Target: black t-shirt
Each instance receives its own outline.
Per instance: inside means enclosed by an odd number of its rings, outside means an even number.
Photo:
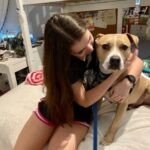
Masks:
[[[83,61],[74,56],[71,56],[71,61],[69,69],[69,78],[70,84],[76,83],[75,82],[80,80],[83,84],[84,85],[86,90],[90,89],[98,84],[100,80],[99,77],[99,64],[98,60],[96,56],[96,50],[93,51],[93,52],[88,55],[85,61]]]
[[[88,90],[95,86],[100,82],[99,73],[99,63],[96,54],[96,50],[95,50],[89,55],[88,55],[85,61],[83,61],[74,56],[71,56],[71,61],[69,69],[69,73],[68,77],[69,77],[70,84],[72,84],[78,81],[81,81],[83,84],[86,90]],[[81,106],[74,101],[73,101],[74,119],[74,120],[78,120],[82,122],[87,122],[89,125],[92,120],[92,106],[90,106],[86,108]]]

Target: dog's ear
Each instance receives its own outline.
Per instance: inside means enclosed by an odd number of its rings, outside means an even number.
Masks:
[[[98,33],[100,34],[96,35],[95,40],[96,44],[100,43],[99,42],[99,39],[105,34]]]
[[[139,40],[138,36],[136,36],[131,34],[132,37],[136,45],[137,46],[138,46]]]
[[[137,47],[138,47],[139,39],[137,36],[127,33],[127,36],[129,40],[133,45],[133,42],[136,46]]]

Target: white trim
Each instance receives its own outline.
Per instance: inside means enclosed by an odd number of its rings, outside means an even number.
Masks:
[[[68,1],[68,2],[72,0],[24,0],[23,1],[23,5],[31,5],[36,4],[49,3],[63,2],[67,2]]]
[[[35,67],[34,64],[34,59],[33,54],[32,47],[30,39],[29,29],[28,24],[27,17],[23,7],[22,0],[16,0],[17,10],[20,24],[22,32],[22,34],[24,41],[25,48],[26,52],[27,60],[30,72],[31,71],[33,71]]]
[[[118,8],[117,21],[117,33],[121,33],[122,31],[122,17],[120,16],[123,16],[123,9],[122,8]]]
[[[135,0],[124,0],[116,1],[118,0],[111,1],[113,0],[108,1],[110,0],[104,0],[106,1],[102,0],[104,1],[100,1],[86,2],[86,3],[84,2],[80,3],[68,4],[64,7],[64,11],[67,12],[77,12],[82,11],[97,10],[112,9],[118,8],[122,9],[120,8],[134,7],[135,5]],[[145,6],[150,5],[150,0],[142,0],[141,3],[142,6]]]

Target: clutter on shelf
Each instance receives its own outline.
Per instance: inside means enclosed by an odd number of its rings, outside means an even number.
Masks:
[[[123,21],[122,28],[122,32],[125,33],[129,33],[137,35],[138,37],[143,39],[150,40],[150,34],[149,36],[150,30],[150,6],[141,6],[138,13],[135,13],[135,7],[132,7],[124,9]]]
[[[10,48],[11,49],[15,52],[16,56],[17,57],[21,57],[25,56],[25,50],[23,42],[22,34],[20,33],[19,32],[16,36],[16,37],[9,39],[8,40],[7,38],[8,44]]]
[[[23,39],[21,33],[18,33],[15,37],[11,38],[9,38],[7,37],[2,40],[0,44],[0,51],[1,49],[0,57],[1,61],[3,58],[5,61],[5,58],[4,58],[7,53],[7,57],[9,57],[9,53],[11,58],[13,53],[13,57],[21,57],[25,56],[25,50],[23,42]]]
[[[9,59],[7,58],[14,57],[15,53],[13,50],[0,50],[0,61],[7,61]]]

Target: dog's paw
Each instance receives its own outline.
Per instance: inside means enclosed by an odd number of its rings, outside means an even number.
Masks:
[[[108,145],[112,143],[113,141],[113,137],[109,136],[105,136],[100,142],[101,145]]]
[[[106,142],[105,139],[102,139],[99,144],[105,146],[110,144]]]

